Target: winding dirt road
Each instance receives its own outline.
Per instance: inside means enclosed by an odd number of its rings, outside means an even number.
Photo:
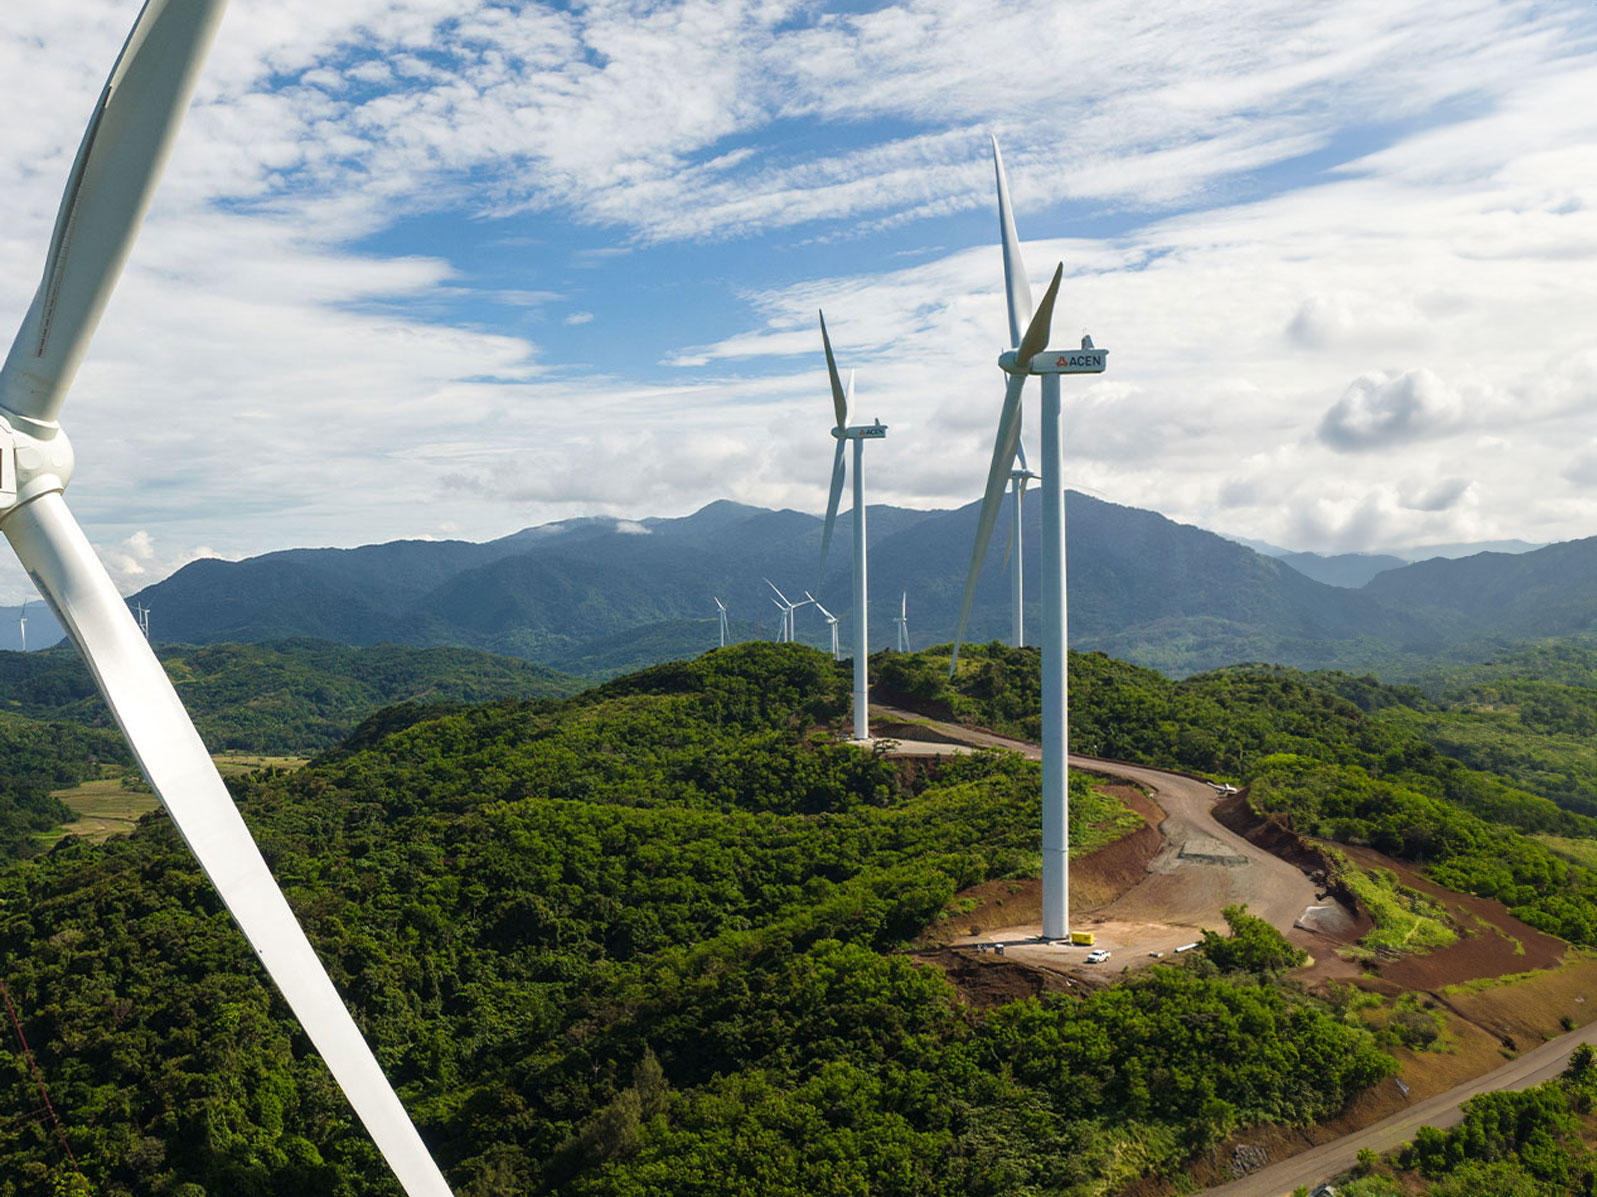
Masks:
[[[1308,1149],[1232,1183],[1204,1190],[1205,1194],[1233,1197],[1280,1197],[1300,1186],[1312,1187],[1354,1167],[1358,1150],[1367,1147],[1384,1154],[1411,1140],[1422,1124],[1447,1129],[1462,1120],[1461,1104],[1487,1091],[1525,1089],[1561,1074],[1575,1048],[1584,1043],[1597,1044],[1597,1022],[1580,1029],[1547,1042],[1499,1068],[1414,1105],[1368,1127],[1328,1143]]]
[[[1204,928],[1224,929],[1223,907],[1245,903],[1251,913],[1286,931],[1312,909],[1333,919],[1348,916],[1330,900],[1319,901],[1315,885],[1301,870],[1222,826],[1211,813],[1218,794],[1209,784],[1160,770],[1072,754],[1069,762],[1075,767],[1126,779],[1144,787],[1166,815],[1159,828],[1164,844],[1148,865],[1146,877],[1113,902],[1091,910],[1072,909],[1072,929],[1093,931],[1096,947],[1112,952],[1110,965],[1088,966],[1083,962],[1087,949],[1060,943],[1041,943],[1041,925],[1028,924],[994,930],[956,943],[1002,943],[1009,958],[1051,969],[1098,973],[1139,968],[1197,939]],[[946,752],[954,745],[1004,748],[1040,760],[1038,745],[933,720],[896,708],[873,703],[873,716],[886,722],[914,726],[946,741],[926,748]],[[899,743],[907,748],[915,742],[904,737]]]

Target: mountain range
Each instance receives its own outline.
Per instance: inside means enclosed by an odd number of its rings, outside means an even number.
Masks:
[[[735,639],[773,636],[780,616],[766,577],[796,600],[809,588],[841,620],[846,644],[852,612],[846,517],[824,576],[817,578],[821,519],[721,501],[685,517],[630,521],[589,517],[537,526],[491,542],[401,541],[349,549],[291,549],[235,562],[197,561],[130,599],[150,608],[153,639],[179,643],[260,642],[307,636],[345,644],[459,645],[515,656],[585,676],[607,676],[662,659],[695,655],[718,642],[714,596],[728,604]],[[1410,564],[1366,555],[1306,560],[1267,556],[1227,538],[1141,510],[1072,492],[1067,499],[1071,646],[1104,651],[1178,676],[1247,659],[1306,667],[1372,667],[1398,659],[1425,659],[1500,644],[1583,633],[1597,623],[1597,539],[1568,542],[1517,554],[1493,552]],[[894,618],[906,594],[912,646],[952,639],[979,505],[954,510],[868,509],[871,549],[871,635],[873,645],[892,644]],[[967,635],[973,641],[1008,637],[1011,617],[1002,528],[988,556]],[[1036,593],[1039,504],[1029,506],[1024,557],[1029,592]],[[799,639],[822,648],[831,641],[822,615],[807,606],[798,613]],[[29,612],[30,644],[48,643],[48,611],[34,605]],[[15,623],[0,611],[0,635],[15,637]],[[1039,606],[1028,601],[1027,620],[1034,628]]]

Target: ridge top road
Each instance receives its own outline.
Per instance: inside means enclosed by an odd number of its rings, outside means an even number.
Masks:
[[[1071,766],[1128,780],[1145,788],[1165,816],[1159,825],[1162,847],[1148,864],[1146,876],[1116,900],[1095,909],[1071,909],[1071,929],[1094,932],[1095,947],[1110,950],[1113,971],[1147,966],[1155,952],[1166,955],[1199,937],[1203,929],[1224,930],[1224,907],[1241,904],[1285,933],[1296,926],[1310,907],[1336,906],[1335,898],[1323,897],[1303,870],[1219,824],[1212,811],[1219,794],[1207,783],[1172,772],[1071,753]],[[1010,959],[1055,971],[1084,967],[1085,948],[1062,943],[1027,942],[1041,940],[1041,923],[1003,928],[955,941],[953,947],[1002,942]],[[1034,760],[1041,759],[1038,745],[933,719],[883,704],[873,704],[873,718],[921,726],[958,746],[1006,748]]]

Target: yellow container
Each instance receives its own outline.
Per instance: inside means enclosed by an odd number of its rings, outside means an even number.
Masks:
[[[1094,943],[1094,933],[1088,932],[1077,931],[1071,933],[1070,938],[1071,945],[1084,946],[1092,946]]]

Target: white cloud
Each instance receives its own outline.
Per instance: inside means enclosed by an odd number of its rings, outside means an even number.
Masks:
[[[1413,0],[1175,6],[913,0],[846,15],[783,0],[690,0],[664,7],[604,0],[569,10],[454,0],[236,0],[158,203],[66,412],[81,464],[70,500],[98,541],[215,547],[229,556],[297,543],[347,544],[449,528],[476,540],[572,513],[676,514],[716,497],[817,509],[825,499],[830,404],[813,321],[824,303],[843,367],[860,369],[860,410],[893,426],[871,465],[875,498],[946,505],[974,497],[990,451],[1003,323],[993,248],[940,226],[936,240],[955,246],[891,271],[836,276],[792,251],[714,322],[680,336],[662,382],[561,360],[561,329],[586,311],[539,323],[537,308],[568,298],[552,279],[485,294],[527,323],[450,323],[438,302],[473,286],[447,259],[350,248],[405,216],[443,208],[484,217],[531,213],[512,233],[610,228],[616,245],[547,244],[559,268],[637,266],[652,244],[722,238],[811,224],[820,238],[991,206],[984,130],[1002,134],[1023,232],[1054,236],[1062,198],[1125,231],[1028,242],[1037,282],[1057,257],[1068,265],[1056,330],[1072,340],[1086,324],[1114,353],[1104,379],[1067,385],[1070,480],[1107,497],[1303,548],[1580,533],[1597,523],[1597,497],[1573,452],[1597,415],[1597,362],[1585,317],[1597,300],[1592,21],[1582,6],[1465,0],[1443,12]],[[133,13],[123,0],[19,6],[1,33],[0,314],[16,318],[29,299],[81,124]],[[143,559],[124,544],[118,582],[153,576],[198,548]],[[1248,175],[1312,150],[1326,168],[1298,166],[1279,195]],[[1323,419],[1340,449],[1403,441],[1402,453],[1337,452],[1317,435]],[[1070,61],[1069,86],[1039,63]]]
[[[1379,449],[1452,432],[1464,417],[1464,403],[1456,391],[1431,371],[1423,368],[1399,373],[1382,373],[1362,376],[1349,385],[1335,405],[1326,412],[1319,426],[1319,437],[1332,448],[1346,452]]]

